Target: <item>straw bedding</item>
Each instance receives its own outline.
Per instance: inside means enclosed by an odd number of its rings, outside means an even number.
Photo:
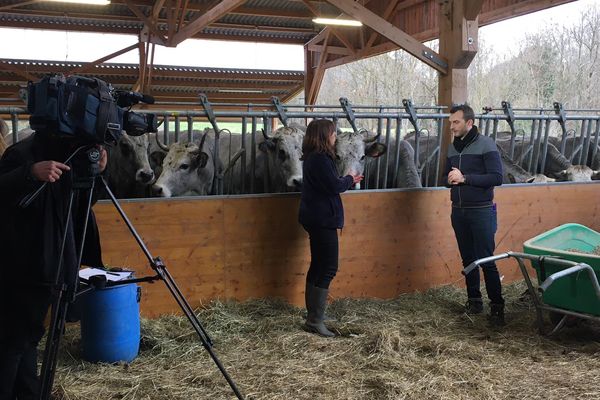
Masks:
[[[304,310],[277,300],[256,300],[243,303],[215,302],[196,311],[199,319],[214,341],[214,351],[247,399],[556,399],[600,399],[600,327],[588,322],[564,329],[551,338],[538,335],[535,323],[535,311],[529,300],[519,298],[525,287],[522,282],[505,287],[507,303],[507,325],[501,329],[488,327],[485,315],[468,316],[463,313],[464,289],[444,287],[418,294],[403,295],[394,300],[354,299],[335,299],[327,312],[338,320],[330,324],[341,335],[333,339],[322,338],[301,330]],[[142,320],[142,336],[140,354],[131,364],[93,364],[81,361],[79,327],[75,324],[69,327],[63,339],[53,394],[58,399],[234,399],[233,393],[186,319],[179,316],[165,316],[156,320]]]

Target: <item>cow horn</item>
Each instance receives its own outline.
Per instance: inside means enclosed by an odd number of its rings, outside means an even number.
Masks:
[[[155,135],[155,139],[158,146],[164,151],[168,152],[170,147],[171,146],[167,146],[160,142],[159,138],[159,134],[157,132]]]
[[[268,136],[264,128],[261,128],[262,133],[266,141],[272,140],[273,138]]]
[[[205,132],[202,137],[199,148],[200,152],[204,151],[203,150],[203,146],[208,132]]]
[[[381,132],[378,133],[378,134],[371,138],[368,138],[369,131],[365,129],[362,129],[358,131],[364,136],[366,132],[367,136],[368,137],[363,138],[363,141],[366,143],[370,143],[374,142],[381,136]]]

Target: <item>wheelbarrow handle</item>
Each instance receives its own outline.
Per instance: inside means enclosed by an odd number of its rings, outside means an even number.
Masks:
[[[462,270],[462,274],[466,276],[468,274],[477,268],[482,264],[483,264],[510,257],[510,253],[502,253],[500,254],[480,259],[473,262],[466,267]]]
[[[549,286],[553,284],[556,280],[564,277],[570,275],[577,273],[581,271],[586,271],[594,288],[596,296],[600,299],[600,284],[599,284],[595,273],[589,264],[581,263],[576,265],[557,272],[549,276],[539,287],[540,290],[543,291],[547,290]]]

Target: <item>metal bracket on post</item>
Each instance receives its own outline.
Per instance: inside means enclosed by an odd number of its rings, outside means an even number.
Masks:
[[[416,116],[416,111],[412,102],[410,99],[403,99],[403,104],[405,108],[405,110],[409,116],[409,120],[413,126],[415,130],[416,133],[419,132],[418,121],[417,114]]]
[[[555,112],[558,116],[558,121],[561,127],[562,133],[561,148],[560,150],[561,154],[565,154],[566,142],[567,137],[566,120],[566,113],[563,107],[563,104],[558,102],[554,102],[554,108]]]
[[[271,99],[271,100],[278,114],[278,116],[284,127],[288,127],[288,118],[286,114],[278,97],[274,96]]]
[[[213,128],[215,136],[215,143],[213,149],[214,150],[213,157],[214,167],[217,172],[217,160],[219,156],[219,147],[220,131],[213,110],[207,97],[204,93],[199,93],[199,99],[201,103],[207,114],[207,116]],[[214,174],[213,192],[218,195],[221,195],[223,190],[222,179],[218,174]]]
[[[210,103],[207,97],[204,93],[200,93],[199,98],[200,102],[207,114],[207,117],[213,128],[216,133],[220,131],[217,124],[216,118]]]
[[[512,160],[514,158],[515,142],[516,137],[516,133],[514,124],[515,118],[513,110],[510,102],[502,101],[501,103],[504,113],[506,116],[508,124],[511,130],[511,138],[509,156]]]
[[[339,100],[341,106],[346,115],[347,118],[350,124],[354,131],[354,132],[358,132],[358,130],[355,123],[355,117],[350,103],[347,98],[343,97],[340,97]]]
[[[408,99],[403,99],[402,101],[406,112],[409,116],[409,120],[415,130],[414,162],[418,169],[420,166],[419,158],[420,144],[420,130],[418,126],[418,118],[412,100]]]

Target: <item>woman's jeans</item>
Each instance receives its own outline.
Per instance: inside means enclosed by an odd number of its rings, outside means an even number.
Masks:
[[[311,227],[303,226],[309,235],[311,258],[310,266],[307,275],[307,282],[311,283],[315,286],[324,289],[328,289],[331,282],[337,273],[338,267],[338,257],[339,247],[338,242],[337,229],[333,229],[317,227]]]
[[[462,260],[463,267],[466,267],[474,261],[486,257],[492,256],[495,249],[494,237],[497,229],[497,215],[495,205],[481,208],[452,208],[451,219]],[[497,268],[494,261],[480,265],[483,271],[486,288],[490,302],[497,304],[505,304],[501,292],[501,283]],[[469,299],[481,299],[479,267],[466,276],[467,295]]]

